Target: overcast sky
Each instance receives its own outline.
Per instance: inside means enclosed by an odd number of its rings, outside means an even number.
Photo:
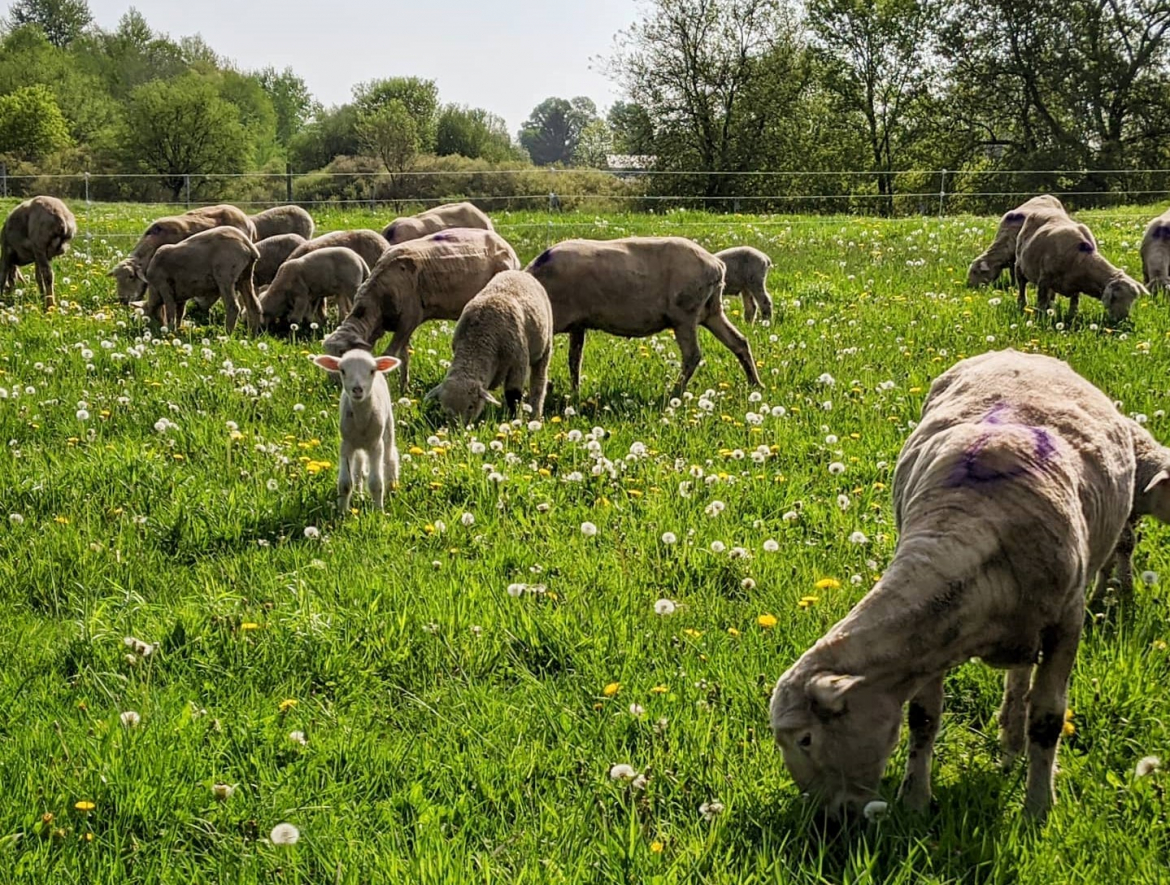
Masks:
[[[593,56],[610,53],[614,33],[634,22],[638,9],[632,0],[346,0],[137,0],[88,0],[97,25],[110,30],[132,4],[140,10],[153,28],[176,38],[199,33],[215,51],[245,69],[291,66],[306,82],[317,99],[327,105],[348,101],[354,82],[407,74],[436,80],[442,101],[484,107],[504,117],[513,136],[533,107],[548,96],[589,96],[603,109],[618,97],[606,77],[590,69]]]

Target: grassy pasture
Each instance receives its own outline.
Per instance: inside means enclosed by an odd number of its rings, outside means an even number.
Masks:
[[[1071,685],[1071,734],[1060,749],[1059,804],[1043,829],[1022,817],[1022,771],[998,772],[994,720],[1002,675],[972,663],[951,674],[936,766],[936,809],[925,819],[897,810],[872,826],[823,834],[787,776],[767,726],[766,699],[777,676],[875,583],[895,546],[890,487],[894,462],[933,378],[961,357],[1008,345],[1061,357],[1170,439],[1170,309],[1164,299],[1142,301],[1124,328],[1103,329],[1099,303],[1086,298],[1075,327],[1016,309],[1013,292],[964,289],[966,265],[991,237],[995,219],[753,218],[680,213],[660,216],[498,214],[498,227],[526,261],[559,238],[681,233],[713,249],[748,243],[773,255],[774,323],[744,328],[738,298],[727,309],[748,335],[766,387],[755,400],[732,356],[707,334],[688,400],[667,403],[678,354],[668,334],[640,342],[588,336],[581,401],[567,399],[566,341],[558,338],[545,423],[502,427],[496,414],[469,432],[449,432],[420,398],[441,377],[452,324],[429,324],[415,336],[410,402],[396,408],[404,480],[385,512],[335,518],[337,391],[305,357],[316,341],[222,336],[222,318],[154,340],[115,302],[107,271],[159,208],[77,206],[82,235],[57,269],[59,313],[45,317],[32,285],[0,309],[0,882],[20,883],[713,882],[1158,882],[1170,876],[1168,773],[1135,779],[1134,764],[1149,753],[1170,760],[1170,564],[1165,530],[1147,524],[1136,554],[1140,613],[1130,625],[1087,631]],[[1149,210],[1085,213],[1106,255],[1139,274],[1137,247]],[[319,229],[383,226],[391,212],[318,212]],[[300,829],[297,845],[269,844],[271,828],[286,821]],[[623,762],[649,778],[641,789],[609,776]],[[142,658],[123,642],[131,635],[158,648]],[[892,799],[903,758],[897,755],[884,788]],[[212,794],[217,782],[236,786],[224,802]],[[677,604],[672,615],[655,614],[660,598]]]

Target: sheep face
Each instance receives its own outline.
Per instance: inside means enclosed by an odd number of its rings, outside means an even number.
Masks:
[[[426,399],[438,399],[444,411],[453,419],[465,424],[472,424],[479,418],[488,403],[497,406],[502,404],[477,381],[463,381],[448,379],[427,393]]]
[[[343,326],[336,329],[323,340],[323,347],[328,354],[339,357],[354,349],[359,349],[367,351],[372,350],[372,344],[360,338],[351,330]]]
[[[878,788],[888,760],[897,743],[902,719],[900,703],[886,693],[866,686],[864,677],[819,673],[802,685],[791,677],[791,671],[778,682],[771,701],[771,722],[774,735],[782,751],[785,763],[798,787],[815,798],[832,818],[858,811],[878,794]]]
[[[358,349],[349,351],[340,358],[330,355],[319,355],[313,359],[314,363],[332,374],[339,376],[345,394],[352,402],[361,403],[374,393],[377,375],[383,375],[397,368],[400,364],[400,360],[387,356],[375,357],[367,351]]]
[[[995,269],[986,259],[977,259],[970,264],[967,279],[967,287],[972,288],[978,288],[991,284],[998,276],[1000,271]]]
[[[1111,320],[1118,321],[1126,319],[1135,300],[1140,296],[1148,293],[1143,286],[1127,276],[1123,276],[1109,282],[1103,291],[1101,300]]]
[[[1164,523],[1170,523],[1170,470],[1162,468],[1140,493],[1138,504],[1139,513],[1147,514]]]
[[[127,305],[141,298],[146,288],[146,284],[141,277],[142,269],[133,259],[125,259],[112,269],[108,275],[115,280],[119,302]]]

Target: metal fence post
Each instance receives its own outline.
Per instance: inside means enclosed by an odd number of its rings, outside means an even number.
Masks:
[[[293,202],[293,172],[291,163],[286,163],[286,202],[291,203]]]
[[[939,204],[938,215],[941,219],[944,213],[944,204],[946,193],[945,187],[946,181],[947,169],[942,169],[940,175],[940,183]]]
[[[8,198],[8,172],[6,163],[0,163],[0,194],[4,198]]]
[[[84,190],[85,202],[88,208],[91,204],[90,193],[90,174],[88,170],[84,174]]]
[[[185,198],[186,204],[186,208],[190,210],[191,203],[190,180],[190,175],[185,173],[184,178]]]

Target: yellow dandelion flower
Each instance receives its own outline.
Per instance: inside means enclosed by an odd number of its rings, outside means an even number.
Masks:
[[[733,637],[737,637],[741,635],[739,630],[733,627],[729,627],[727,631],[729,635]]]
[[[614,697],[620,690],[620,682],[612,682],[605,686],[602,693],[606,697]]]
[[[663,684],[661,685],[656,685],[650,690],[652,694],[664,694],[668,692],[668,686]]]
[[[664,849],[664,842],[657,840],[652,842],[650,846],[650,852],[657,854],[661,854]]]
[[[833,589],[837,589],[841,586],[839,580],[832,578],[823,578],[814,584],[815,588],[820,590]]]
[[[1165,640],[1158,639],[1160,640],[1155,640],[1152,644],[1154,649],[1160,651],[1165,651],[1170,647]]]
[[[86,800],[82,800],[75,803],[74,808],[79,811],[88,813],[96,807],[94,802]]]
[[[70,523],[70,521],[67,517],[61,516],[57,516],[54,521],[58,524],[62,525],[66,525]]]
[[[1072,720],[1073,719],[1074,711],[1070,708],[1066,709],[1065,720],[1062,729],[1062,736],[1069,737],[1076,733],[1076,728]]]
[[[916,386],[909,388],[909,393],[914,394],[920,393],[923,388]]]
[[[702,637],[703,633],[699,631],[692,628],[688,628],[683,631],[683,634],[691,638],[697,639]]]
[[[815,604],[819,601],[819,597],[813,596],[803,596],[798,602],[798,606],[803,609],[807,608]]]
[[[283,714],[299,704],[298,699],[289,698],[282,700],[279,704],[279,709]]]
[[[260,629],[260,624],[253,622],[245,622],[240,625],[240,631],[251,631]]]
[[[765,629],[771,629],[778,623],[778,619],[773,614],[760,614],[757,619],[759,626]]]

